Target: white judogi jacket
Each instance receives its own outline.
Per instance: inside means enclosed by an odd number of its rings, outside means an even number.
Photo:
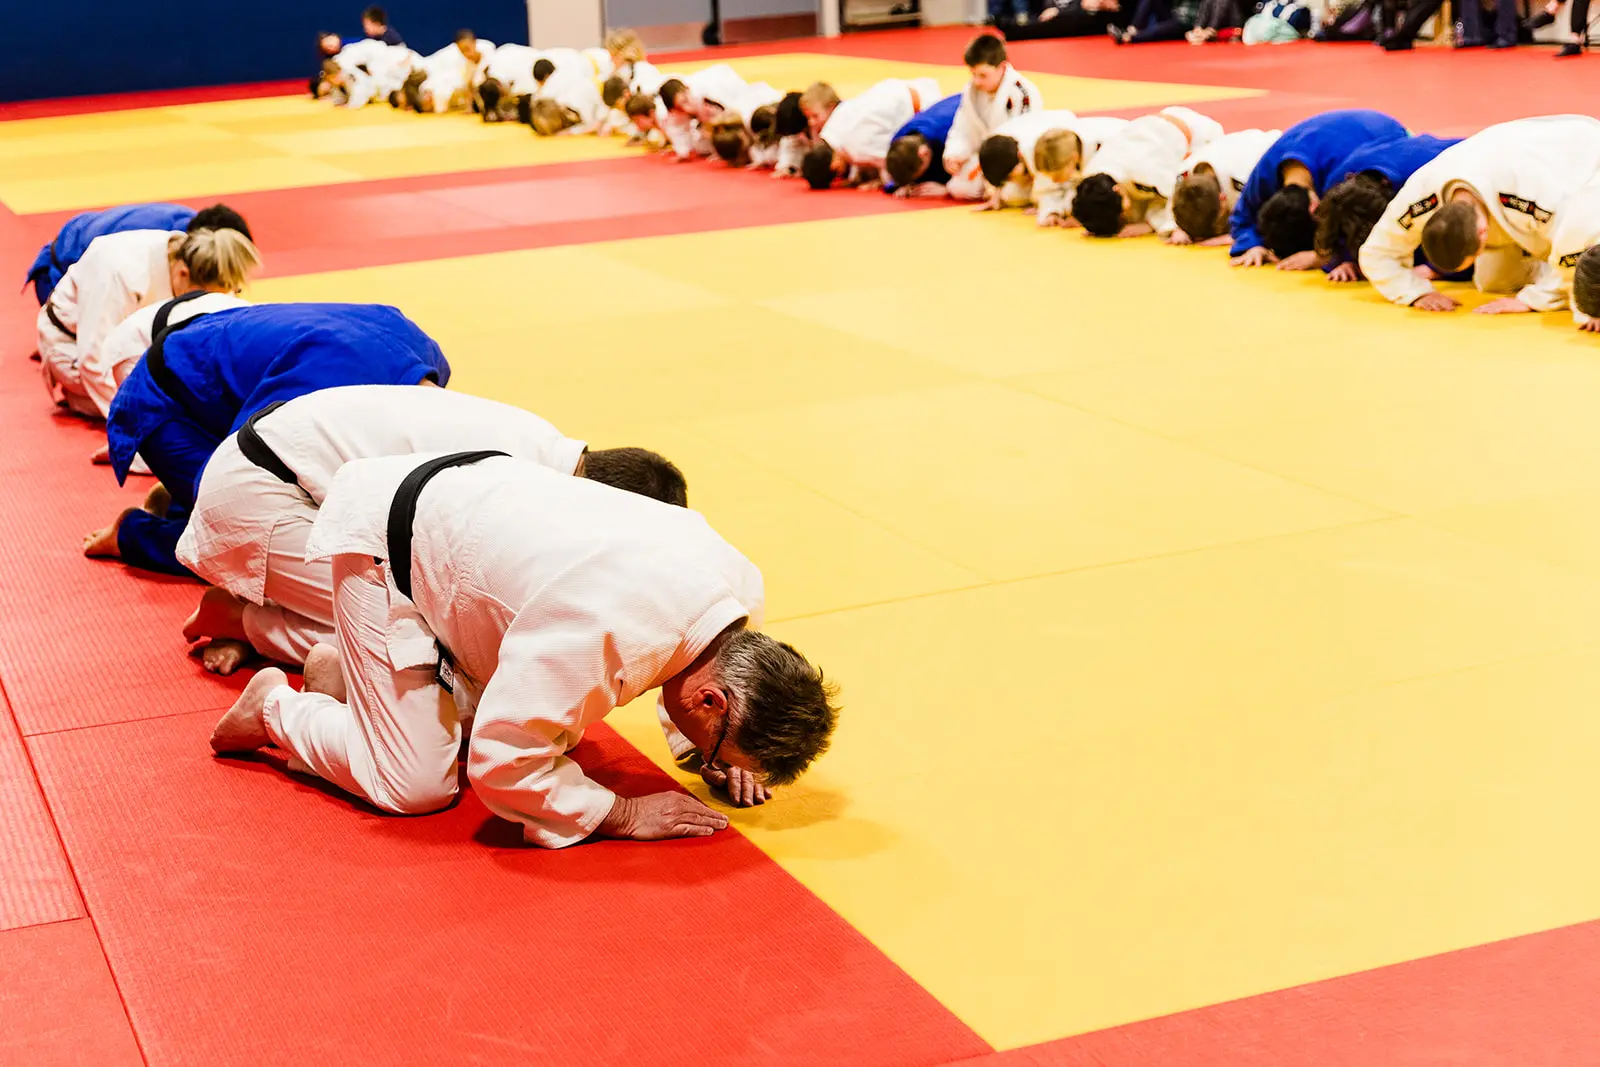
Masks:
[[[1551,242],[1550,265],[1557,275],[1560,296],[1571,306],[1574,321],[1581,326],[1590,320],[1571,299],[1577,259],[1589,248],[1600,243],[1600,185],[1590,185],[1574,194],[1559,206]]]
[[[965,89],[945,145],[944,160],[947,169],[953,176],[959,169],[951,161],[967,161],[974,157],[984,140],[998,131],[1004,123],[1030,111],[1043,106],[1041,94],[1032,83],[1008,64],[997,92],[991,94],[978,92],[969,84]]]
[[[657,95],[666,77],[658,68],[646,61],[641,60],[617,66],[612,72],[612,76],[622,76],[627,82],[631,94]],[[619,108],[610,112],[600,130],[601,134],[624,132],[632,135],[638,132],[624,111]]]
[[[386,99],[389,94],[402,88],[408,75],[424,58],[405,46],[389,46],[378,40],[368,39],[346,46],[333,58],[348,79],[346,107],[360,108],[378,99]]]
[[[391,606],[387,645],[394,670],[434,665],[442,645],[455,671],[456,684],[478,695],[467,760],[469,780],[488,809],[523,825],[528,842],[553,849],[582,841],[600,825],[616,799],[566,756],[590,725],[681,672],[726,628],[745,618],[758,627],[765,602],[760,572],[695,513],[513,459],[497,458],[438,474],[421,493],[413,526],[412,601],[400,596],[389,575]],[[387,522],[395,490],[427,456],[405,456],[350,462],[337,475],[308,542],[307,559],[348,553],[388,560]]]
[[[1399,191],[1359,252],[1360,270],[1387,299],[1408,306],[1433,289],[1413,272],[1414,255],[1428,219],[1459,190],[1468,190],[1485,206],[1491,221],[1487,251],[1517,249],[1544,262],[1549,257],[1558,207],[1600,173],[1600,120],[1584,116],[1562,115],[1517,120],[1492,126],[1451,147],[1417,170]],[[1539,311],[1562,307],[1559,274],[1546,263],[1532,282],[1518,292],[1516,297]]]
[[[39,350],[47,363],[55,350],[73,347],[79,364],[98,351],[117,326],[138,308],[172,299],[168,251],[170,238],[185,236],[182,231],[136,230],[96,237],[79,261],[70,267],[37,317]],[[75,342],[64,334],[50,321],[47,308],[53,309],[60,322],[77,333]]]
[[[154,320],[163,301],[148,304],[125,318],[97,348],[80,354],[79,368],[81,384],[103,416],[107,416],[117,389],[152,344]],[[168,326],[205,314],[249,305],[248,301],[232,294],[212,292],[176,305],[169,317]]]
[[[568,132],[591,132],[605,120],[607,113],[600,90],[593,79],[576,75],[563,75],[558,69],[535,94],[536,98],[553,99],[563,106],[576,112],[580,118],[579,126],[570,128]]]
[[[470,85],[476,84],[477,72],[492,57],[495,46],[490,42],[481,39],[476,42],[481,57],[478,63],[470,62],[457,45],[453,43],[424,58],[419,66],[427,75],[420,88],[421,92],[431,94],[434,113],[440,113],[465,107],[465,99]]]
[[[540,53],[531,47],[518,44],[504,44],[496,47],[493,54],[481,65],[475,76],[474,85],[481,85],[487,78],[492,78],[504,85],[508,94],[514,97],[533,94],[539,88],[532,75],[533,66]]]
[[[1067,110],[1036,111],[1003,124],[994,134],[1013,137],[1017,142],[1022,162],[1034,177],[1031,197],[1038,210],[1038,219],[1041,224],[1054,217],[1070,217],[1076,179],[1060,184],[1037,172],[1035,153],[1038,140],[1051,131],[1066,129],[1076,133],[1082,146],[1079,174],[1093,173],[1091,166],[1104,145],[1122,134],[1131,125],[1129,120],[1112,117],[1080,117]]]
[[[914,79],[888,79],[878,82],[861,94],[838,104],[819,132],[819,138],[853,166],[871,166],[881,168],[894,134],[917,114],[940,99],[938,83],[930,78]]]
[[[1251,129],[1225,134],[1192,151],[1183,163],[1179,178],[1185,178],[1204,167],[1216,176],[1226,202],[1226,211],[1231,213],[1249,176],[1264,153],[1282,135],[1280,130]]]
[[[1169,202],[1185,159],[1196,149],[1202,149],[1222,136],[1222,127],[1214,120],[1183,107],[1168,107],[1156,114],[1137,117],[1119,134],[1102,145],[1094,157],[1092,169],[1086,167],[1084,174],[1101,173],[1111,176],[1131,202],[1128,222],[1147,221],[1158,234],[1166,235],[1174,229]]]
[[[747,91],[748,85],[728,64],[717,64],[680,78],[689,92],[688,116],[676,110],[667,113],[662,123],[663,132],[679,158],[687,158],[691,153],[711,154],[709,140],[699,134],[699,124],[709,119],[708,103],[724,109],[729,107],[729,101],[736,101]]]
[[[178,558],[202,578],[252,603],[263,604],[272,529],[286,516],[306,516],[322,505],[339,470],[349,461],[387,456],[486,449],[498,450],[566,475],[572,476],[585,450],[585,442],[564,437],[553,425],[524,409],[465,394],[424,386],[362,385],[326,389],[298,397],[261,419],[256,428],[261,438],[297,476],[297,485],[288,484],[243,457],[235,434],[225,440],[204,470],[192,514],[177,548]]]

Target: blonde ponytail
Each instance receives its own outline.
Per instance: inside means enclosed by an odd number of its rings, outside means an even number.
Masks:
[[[622,28],[614,30],[607,34],[604,40],[604,48],[619,62],[636,63],[646,60],[646,52],[642,42],[637,33],[633,29]]]
[[[225,292],[235,292],[243,288],[250,276],[261,265],[260,253],[248,237],[233,229],[201,229],[187,235],[176,248],[174,258],[182,261],[188,268],[191,281],[195,287]]]

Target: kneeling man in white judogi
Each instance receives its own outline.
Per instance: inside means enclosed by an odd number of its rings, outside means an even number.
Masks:
[[[676,467],[659,455],[637,447],[590,451],[584,441],[568,438],[547,421],[519,407],[427,386],[356,385],[321,390],[261,411],[221,444],[205,468],[194,507],[176,551],[183,564],[212,585],[183,629],[188,640],[212,639],[201,652],[203,665],[213,673],[230,674],[254,651],[277,662],[300,665],[317,644],[333,642],[334,623],[332,566],[327,559],[306,560],[306,544],[319,509],[342,465],[355,459],[492,448],[567,475],[586,478],[686,507],[686,483]]]
[[[591,724],[655,687],[675,755],[701,754],[703,775],[742,806],[766,800],[768,786],[792,782],[826,748],[837,717],[830,685],[799,652],[756,631],[764,608],[761,573],[697,514],[490,452],[357,460],[341,468],[317,518],[306,555],[334,561],[338,683],[308,669],[308,692],[296,692],[276,667],[260,671],[215,729],[210,743],[218,753],[249,751],[274,743],[290,755],[290,768],[315,774],[389,812],[417,815],[442,809],[455,798],[463,714],[475,711],[466,758],[469,782],[491,812],[523,825],[527,842],[556,849],[596,835],[644,840],[712,834],[727,818],[678,791],[623,798],[588,778],[568,754]]]

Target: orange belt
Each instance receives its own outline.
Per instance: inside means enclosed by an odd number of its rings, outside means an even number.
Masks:
[[[920,95],[914,87],[908,85],[908,90],[910,94],[914,110],[914,114],[920,114],[922,107]]]

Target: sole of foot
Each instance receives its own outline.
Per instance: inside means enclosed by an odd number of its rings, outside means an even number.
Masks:
[[[210,740],[211,746],[216,753],[238,753],[254,751],[266,746],[270,741],[263,719],[264,706],[267,695],[278,686],[287,684],[287,676],[281,669],[265,668],[255,675],[235,703],[216,725]]]

